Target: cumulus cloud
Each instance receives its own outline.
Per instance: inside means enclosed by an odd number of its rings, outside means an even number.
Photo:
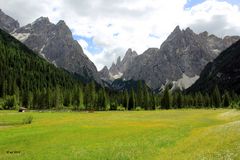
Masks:
[[[237,19],[240,19],[240,13],[239,6],[230,4],[226,2],[222,1],[221,2],[214,0],[209,0],[205,2],[194,7],[190,10],[189,11],[189,22],[188,24],[194,31],[199,32],[207,31],[218,36],[223,37],[227,35],[239,35],[240,33],[240,23],[237,23]]]
[[[159,48],[162,43],[176,26],[179,25],[183,28],[190,26],[195,32],[207,31],[218,36],[233,35],[240,35],[240,25],[238,22],[240,18],[240,13],[239,6],[221,0],[207,0],[190,8],[185,8],[185,5],[190,3],[190,0],[113,0],[83,0],[79,1],[73,0],[32,0],[26,3],[24,0],[14,0],[8,1],[4,0],[0,0],[0,4],[4,12],[15,18],[23,25],[30,23],[35,19],[41,16],[48,16],[51,21],[55,23],[61,19],[65,20],[67,24],[72,30],[74,35],[81,37],[91,38],[91,42],[81,39],[78,40],[87,55],[96,65],[99,70],[105,65],[110,66],[112,62],[116,60],[118,56],[123,57],[127,49],[131,48],[135,50],[140,54],[144,52],[147,48],[154,47]],[[89,50],[90,47],[102,48],[98,50]]]

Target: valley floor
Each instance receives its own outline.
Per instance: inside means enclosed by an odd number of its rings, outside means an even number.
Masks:
[[[40,159],[44,160],[49,159],[55,159],[59,160],[63,159],[100,160],[176,160],[180,159],[184,160],[211,159],[240,159],[240,111],[218,109],[220,110],[178,110],[150,111],[106,112],[83,113],[73,112],[33,112],[19,113],[15,111],[0,111],[0,159],[16,159],[25,160]],[[29,115],[33,116],[33,120],[31,124],[21,124],[21,120]]]

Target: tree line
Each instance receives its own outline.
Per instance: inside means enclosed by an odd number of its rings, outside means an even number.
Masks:
[[[87,84],[82,86],[76,84],[72,89],[68,89],[58,86],[55,88],[45,88],[41,90],[39,89],[32,91],[26,90],[20,91],[18,87],[14,90],[13,94],[1,96],[4,102],[2,105],[2,109],[16,109],[20,106],[35,110],[41,110],[52,109],[54,110],[69,109],[77,111],[95,111],[118,110],[144,110],[167,109],[196,108],[239,108],[239,96],[233,92],[226,91],[221,94],[217,86],[215,87],[214,91],[210,94],[207,93],[203,94],[200,92],[192,94],[185,94],[181,91],[172,91],[167,88],[161,93],[154,93],[145,87],[140,82],[136,90],[131,89],[130,91],[125,90],[125,91],[118,92],[99,87],[96,86],[95,82],[91,82]]]

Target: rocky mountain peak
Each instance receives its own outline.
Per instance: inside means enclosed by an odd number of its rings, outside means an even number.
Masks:
[[[102,70],[103,71],[108,71],[108,70],[107,66],[104,66]]]
[[[109,71],[114,77],[114,75],[118,75],[119,74],[119,70],[118,66],[114,63],[113,62],[109,70]]]
[[[184,30],[187,32],[193,32],[193,30],[189,27],[188,27]]]
[[[223,39],[223,41],[226,47],[230,46],[231,45],[235,42],[239,40],[240,38],[239,36],[225,36]]]
[[[133,49],[129,48],[126,53],[125,55],[131,55],[132,54],[132,50]]]
[[[132,50],[133,49],[129,48],[126,53],[123,59],[128,59],[134,57],[138,56],[137,55],[137,52]]]
[[[174,34],[177,33],[181,33],[181,30],[179,25],[177,26],[176,26],[172,33]]]
[[[70,30],[68,26],[66,25],[65,21],[61,20],[55,25],[59,27],[59,28],[66,29]]]
[[[205,31],[199,34],[199,36],[203,38],[206,37],[210,36],[209,35],[207,31]]]
[[[121,58],[120,55],[117,59],[117,61],[116,65],[119,66],[121,63]]]
[[[67,37],[72,38],[72,33],[70,29],[66,24],[65,21],[61,20],[56,24],[56,28],[58,29],[56,29],[59,35],[60,34],[62,36],[63,36]]]
[[[5,31],[9,33],[10,33],[17,29],[18,27],[19,29],[19,25],[18,21],[17,21],[4,13],[1,9],[0,12],[0,28]]]
[[[118,57],[116,64],[114,63],[112,63],[112,65],[109,70],[109,74],[111,75],[111,79],[121,78],[121,77],[128,67],[133,61],[137,56],[137,52],[132,50],[133,49],[128,49],[125,54],[124,58],[121,61],[121,57]]]
[[[47,25],[51,24],[48,17],[39,17],[39,18],[35,20],[32,24],[33,25]]]
[[[195,34],[192,29],[191,30],[188,26],[185,30],[183,30],[185,33],[190,34]]]
[[[102,70],[99,71],[99,76],[100,74],[101,79],[107,81],[111,79],[109,71],[107,67],[108,66],[104,66]]]

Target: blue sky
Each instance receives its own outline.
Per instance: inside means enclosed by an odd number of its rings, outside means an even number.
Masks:
[[[93,37],[86,37],[79,35],[74,35],[73,38],[78,41],[78,40],[82,40],[81,39],[85,41],[85,43],[86,41],[88,45],[86,49],[87,49],[87,51],[94,55],[95,54],[99,53],[103,51],[103,48],[100,46],[94,43],[93,39],[95,38]]]
[[[205,1],[203,0],[188,0],[187,5],[186,3],[185,8],[190,8],[194,6],[203,2]]]
[[[190,8],[205,1],[206,0],[188,0],[187,5],[186,3],[185,8]],[[240,5],[240,0],[220,0],[218,1],[223,1],[233,4]]]

